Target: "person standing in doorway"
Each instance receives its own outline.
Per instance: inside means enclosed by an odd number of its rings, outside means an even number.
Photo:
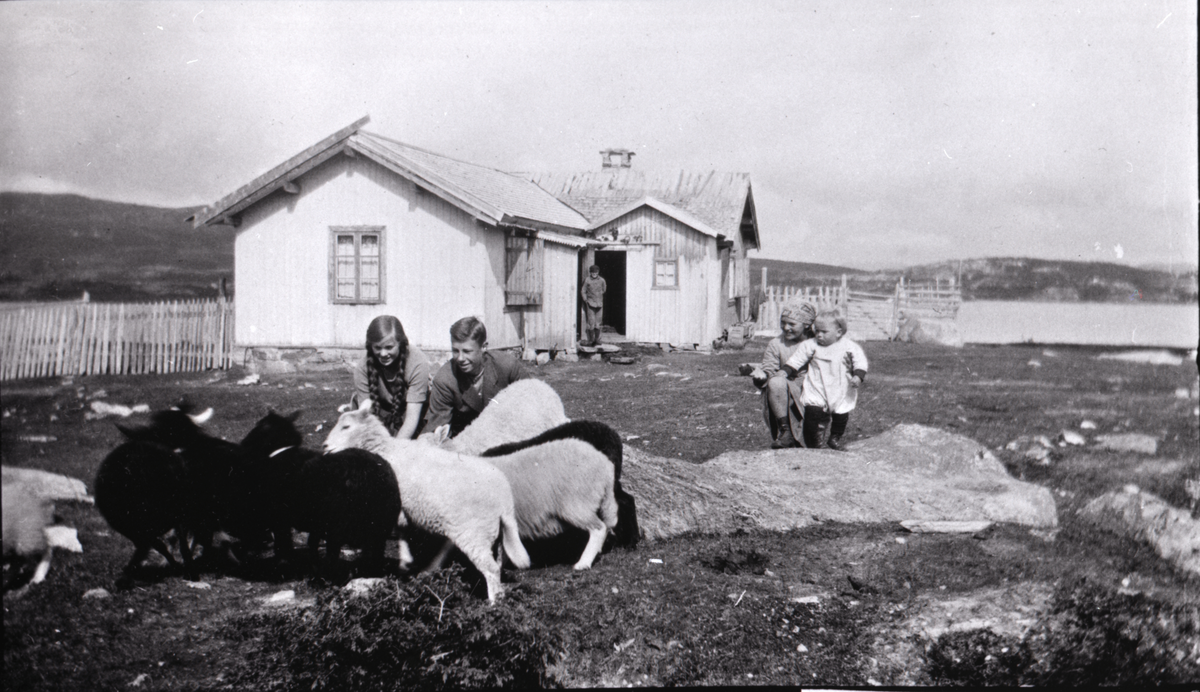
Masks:
[[[605,279],[599,275],[599,267],[593,263],[588,270],[589,276],[584,281],[581,290],[581,295],[584,303],[585,323],[584,345],[597,346],[600,342],[600,337],[603,312],[603,299],[607,288]]]

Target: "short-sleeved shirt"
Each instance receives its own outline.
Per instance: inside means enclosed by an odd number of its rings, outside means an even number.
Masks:
[[[495,395],[509,384],[527,376],[518,360],[508,353],[487,351],[483,356],[482,376],[477,380],[461,376],[454,367],[452,361],[448,361],[437,371],[430,386],[429,407],[425,428],[431,431],[449,422],[451,437],[455,436],[474,420]]]
[[[582,290],[584,302],[590,307],[595,308],[603,308],[603,297],[606,291],[606,281],[601,277],[589,277],[584,280]]]
[[[382,411],[398,410],[402,420],[407,403],[423,403],[428,400],[431,365],[427,356],[415,346],[409,345],[402,375],[403,383],[397,390],[399,401],[394,400],[382,375],[377,373],[376,394]],[[355,365],[352,374],[355,391],[351,402],[356,406],[370,398],[370,387],[368,379],[368,359],[372,356],[368,354]]]

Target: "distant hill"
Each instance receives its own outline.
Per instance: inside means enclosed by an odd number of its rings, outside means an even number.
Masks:
[[[225,225],[196,230],[184,220],[199,208],[160,208],[92,199],[80,196],[0,192],[0,301],[77,300],[85,290],[97,301],[142,301],[214,297],[222,277],[233,290],[233,244],[235,230]],[[1197,270],[1178,272],[1105,263],[1055,261],[1020,258],[988,258],[922,265],[900,270],[871,272],[841,266],[751,258],[751,286],[758,286],[765,266],[768,284],[802,286],[840,285],[843,273],[852,289],[890,294],[902,275],[907,282],[924,283],[940,280],[944,285],[960,275],[965,300],[1010,300],[1116,302],[1136,301],[1178,303],[1197,302]]]
[[[762,268],[767,267],[767,285],[822,286],[840,285],[843,272],[851,289],[879,293],[891,293],[902,276],[907,283],[927,284],[939,282],[944,286],[960,280],[964,300],[1111,302],[1195,303],[1198,299],[1196,268],[1176,272],[1100,262],[1081,262],[1019,258],[986,258],[921,265],[899,270],[868,272],[833,266],[751,258],[751,284],[760,285]]]
[[[234,229],[225,226],[196,230],[184,220],[198,208],[160,208],[92,199],[76,195],[0,192],[0,300],[75,300],[86,290],[94,301],[148,301],[216,296],[219,281],[225,276],[232,289]]]

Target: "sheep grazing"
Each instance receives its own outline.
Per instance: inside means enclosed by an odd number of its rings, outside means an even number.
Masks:
[[[519,450],[511,454],[491,457],[487,459],[504,473],[512,489],[516,515],[522,539],[531,540],[551,537],[560,534],[566,524],[586,530],[589,535],[587,543],[573,569],[581,570],[590,568],[603,543],[608,531],[617,525],[617,507],[614,495],[614,466],[605,455],[586,442],[576,439],[560,439]]]
[[[163,555],[172,567],[180,566],[162,540],[163,535],[174,529],[179,540],[187,578],[196,579],[196,572],[192,562],[192,552],[187,545],[188,529],[204,524],[198,496],[191,491],[191,481],[187,462],[170,448],[157,443],[131,439],[114,449],[101,463],[94,481],[95,505],[110,527],[134,543],[135,552],[124,570],[123,581],[128,581],[132,573],[144,560],[152,548]]]
[[[523,569],[530,565],[529,557],[520,541],[511,486],[501,471],[482,459],[462,455],[417,442],[392,438],[382,423],[371,414],[369,399],[359,409],[342,413],[323,445],[328,453],[356,447],[377,453],[388,461],[395,473],[403,503],[402,514],[416,526],[450,539],[485,577],[489,602],[493,603],[502,591],[500,580],[500,553],[493,553],[493,548],[502,538],[503,550],[516,567]]]
[[[635,501],[632,495],[622,489],[620,481],[623,457],[623,444],[619,434],[608,425],[595,421],[571,421],[550,429],[534,437],[521,441],[495,446],[481,453],[484,458],[511,454],[520,450],[558,440],[574,438],[586,442],[605,455],[611,463],[614,477],[613,490],[617,506],[617,523],[613,533],[613,545],[631,549],[636,547],[639,536]]]
[[[322,537],[326,543],[326,563],[331,569],[338,563],[341,546],[350,545],[362,548],[366,571],[382,573],[386,543],[401,511],[401,498],[395,474],[388,462],[378,455],[361,449],[347,449],[328,454],[301,447],[302,436],[294,425],[300,411],[285,417],[271,410],[240,443],[251,457],[244,478],[257,523],[273,532],[276,556],[289,556],[292,548],[292,529],[309,532],[309,548],[315,554]]]
[[[444,448],[472,455],[479,455],[486,449],[502,444],[524,440],[568,421],[562,402],[557,393],[545,382],[533,379],[522,379],[509,385],[499,392],[474,421],[455,437],[442,443]]]

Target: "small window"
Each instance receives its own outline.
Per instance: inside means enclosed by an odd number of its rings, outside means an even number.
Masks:
[[[678,265],[678,259],[665,260],[657,259],[654,262],[655,269],[654,282],[654,288],[679,288],[677,273]]]
[[[384,302],[384,279],[383,252],[384,226],[354,226],[350,227],[331,227],[330,295],[332,303],[355,304],[375,304]]]

